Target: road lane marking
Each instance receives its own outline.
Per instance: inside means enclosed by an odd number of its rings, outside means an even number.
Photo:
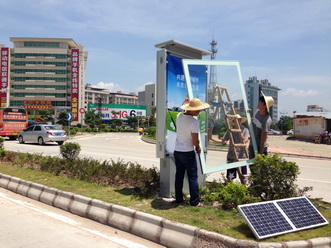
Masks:
[[[298,178],[298,180],[301,180],[313,182],[322,183],[331,184],[331,181],[323,181],[310,179],[302,178]]]
[[[59,214],[54,213],[46,210],[40,209],[36,206],[31,203],[25,202],[20,200],[16,200],[7,196],[6,194],[0,193],[0,197],[1,197],[10,201],[14,203],[22,206],[42,214],[65,223],[74,227],[85,231],[98,236],[104,238],[113,242],[124,246],[128,248],[149,248],[145,246],[125,239],[124,239],[112,237],[108,235],[104,234],[99,231],[87,228],[81,227],[79,223],[72,219]]]

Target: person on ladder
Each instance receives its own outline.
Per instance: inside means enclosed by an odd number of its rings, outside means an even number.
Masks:
[[[238,132],[231,134],[233,135],[234,143],[237,144],[244,142],[244,144],[247,144],[249,140],[250,136],[248,129],[242,125],[247,119],[246,117],[241,117],[238,113],[236,119],[238,120],[239,126],[242,131],[242,133]],[[245,154],[244,148],[245,149],[247,148],[243,147],[235,147],[230,144],[228,149],[227,158],[227,163],[230,163],[237,162],[234,153],[234,149],[236,149],[238,159],[248,159]],[[230,139],[228,130],[227,130],[222,139],[213,138],[210,134],[210,138],[212,141],[224,144]],[[227,170],[226,178],[229,180],[234,180],[237,176],[237,168],[233,168]],[[241,183],[246,184],[245,177],[247,174],[247,166],[241,166],[243,167],[239,168],[240,172],[239,175]],[[235,118],[230,121],[230,125],[234,125],[235,119]],[[239,136],[242,135],[242,137]]]

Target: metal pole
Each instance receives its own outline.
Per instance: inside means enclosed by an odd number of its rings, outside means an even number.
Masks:
[[[70,120],[68,118],[68,139],[70,139]]]

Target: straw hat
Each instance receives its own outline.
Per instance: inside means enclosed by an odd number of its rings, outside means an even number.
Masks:
[[[266,104],[267,109],[268,113],[270,113],[269,109],[272,105],[273,107],[274,101],[274,99],[270,96],[265,96],[261,90],[262,97],[263,97]]]
[[[236,117],[232,119],[231,118],[230,124],[234,124],[235,123],[235,119],[239,119],[237,120],[241,119],[243,124],[247,119],[246,117],[243,117],[238,114],[236,114]]]
[[[187,111],[195,111],[207,109],[211,106],[207,103],[203,102],[199,99],[197,98],[193,98],[190,102],[181,106],[180,108]]]

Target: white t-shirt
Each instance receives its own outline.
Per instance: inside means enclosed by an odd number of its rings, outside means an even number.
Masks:
[[[175,151],[185,152],[192,151],[194,150],[194,146],[192,142],[192,138],[191,134],[194,133],[199,133],[199,121],[194,117],[190,115],[186,115],[183,113],[181,113],[177,115],[176,125],[177,135],[175,146]]]

